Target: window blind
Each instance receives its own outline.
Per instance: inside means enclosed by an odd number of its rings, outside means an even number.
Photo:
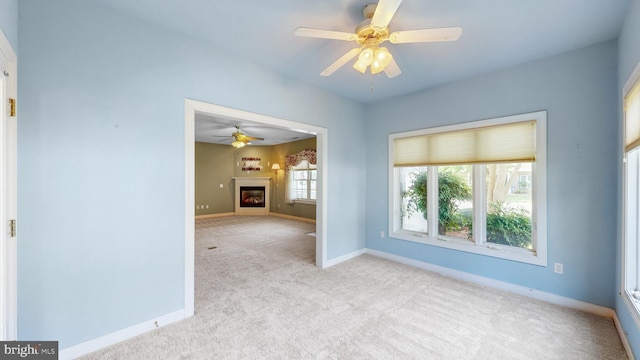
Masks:
[[[436,133],[394,139],[393,149],[394,166],[415,166],[469,164],[508,162],[535,162],[536,150],[536,120],[522,122]]]
[[[628,152],[640,146],[640,82],[637,82],[625,98],[625,152]]]

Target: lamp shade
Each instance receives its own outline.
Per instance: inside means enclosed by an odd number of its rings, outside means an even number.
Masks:
[[[271,169],[273,170],[277,170],[276,171],[281,169],[279,163],[275,163],[273,164]]]
[[[374,56],[374,51],[371,47],[367,47],[360,53],[358,61],[367,66],[370,65],[373,60]]]
[[[354,65],[353,68],[360,72],[364,74],[366,70],[368,65],[358,60]]]

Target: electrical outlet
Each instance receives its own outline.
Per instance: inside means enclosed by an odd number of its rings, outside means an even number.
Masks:
[[[554,272],[558,274],[563,274],[563,264],[561,263],[554,263]]]
[[[379,234],[380,238],[384,238],[385,236],[385,232],[381,230]]]
[[[206,206],[205,204],[205,209],[208,209],[209,207],[208,203]]]
[[[225,186],[223,184],[219,184],[219,188],[223,189],[222,188]]]

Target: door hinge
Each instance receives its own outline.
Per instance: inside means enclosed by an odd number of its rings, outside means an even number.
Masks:
[[[16,221],[15,219],[11,219],[10,221],[9,219],[9,234],[11,238],[16,237]]]
[[[16,100],[12,98],[9,98],[10,108],[10,115],[11,117],[15,117],[16,115]]]

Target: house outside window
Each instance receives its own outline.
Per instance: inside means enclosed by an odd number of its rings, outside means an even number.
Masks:
[[[624,168],[623,219],[624,223],[623,246],[623,271],[621,295],[635,322],[640,326],[640,63],[623,89],[624,101]]]
[[[400,239],[534,264],[546,267],[546,112],[538,112],[443,127],[420,130],[390,135],[389,151],[390,161],[390,200],[389,229],[391,237]]]

